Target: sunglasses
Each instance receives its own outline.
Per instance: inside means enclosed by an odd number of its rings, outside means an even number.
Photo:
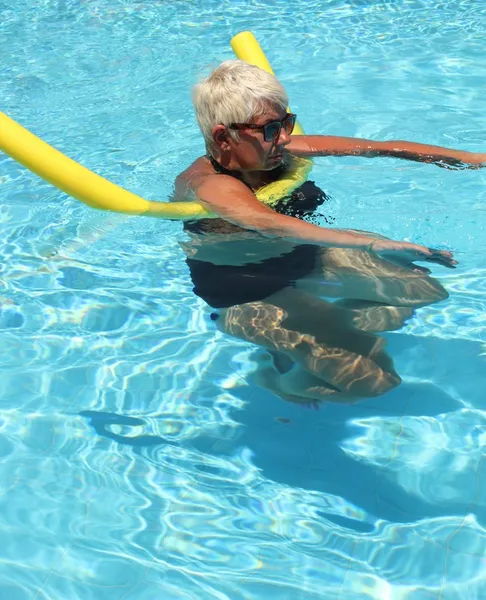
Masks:
[[[293,132],[296,121],[296,114],[289,113],[281,120],[272,121],[264,125],[259,125],[247,123],[233,123],[228,126],[230,129],[241,130],[248,129],[263,130],[264,136],[264,140],[267,142],[273,142],[277,141],[280,135],[283,126],[286,133],[289,135]]]

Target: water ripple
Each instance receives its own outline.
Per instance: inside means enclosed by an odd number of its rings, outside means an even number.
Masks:
[[[0,366],[0,597],[44,600],[260,599],[474,599],[486,595],[484,571],[486,498],[483,491],[485,412],[481,381],[485,348],[484,289],[484,172],[452,171],[397,161],[324,158],[316,164],[312,176],[333,196],[329,208],[338,227],[355,227],[454,250],[461,263],[456,271],[433,270],[451,294],[448,302],[420,309],[402,330],[388,337],[405,382],[397,392],[353,407],[328,405],[312,416],[257,389],[248,376],[257,365],[250,346],[216,332],[203,302],[193,296],[180,243],[180,224],[93,211],[43,183],[9,159],[0,156]],[[409,139],[484,152],[483,48],[485,5],[477,0],[434,2],[303,1],[297,11],[279,0],[175,3],[117,0],[8,3],[0,0],[2,24],[0,86],[4,111],[86,166],[146,198],[164,201],[170,196],[174,175],[204,151],[187,93],[195,78],[232,54],[227,42],[234,33],[250,27],[261,40],[307,131],[385,139]]]

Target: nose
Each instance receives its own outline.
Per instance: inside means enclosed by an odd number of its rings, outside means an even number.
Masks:
[[[287,132],[284,127],[281,127],[280,133],[277,142],[278,145],[285,146],[289,144],[291,140],[290,136]]]

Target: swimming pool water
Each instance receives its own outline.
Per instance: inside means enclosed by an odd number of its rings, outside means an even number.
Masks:
[[[468,600],[486,596],[485,400],[483,391],[486,332],[484,171],[455,171],[389,159],[324,158],[317,162],[312,177],[329,192],[336,227],[355,227],[454,250],[461,266],[455,271],[433,268],[452,296],[447,302],[419,310],[406,327],[385,336],[404,384],[385,396],[351,405],[328,404],[316,413],[284,402],[253,384],[254,348],[215,331],[204,302],[194,297],[179,242],[183,239],[180,224],[93,211],[58,192],[2,155],[0,219],[0,599],[17,600],[291,599]],[[279,0],[243,1],[54,0],[34,3],[22,0],[15,4],[0,1],[1,109],[82,164],[146,198],[166,200],[175,175],[204,150],[190,104],[190,87],[197,77],[231,55],[229,38],[248,28],[257,35],[307,132],[417,141],[485,152],[483,43],[486,9],[481,1],[303,1],[294,5]]]

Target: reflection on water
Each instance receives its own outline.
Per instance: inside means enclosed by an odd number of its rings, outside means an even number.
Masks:
[[[181,225],[91,211],[37,180],[11,161],[0,156],[2,198],[0,208],[0,597],[10,600],[183,600],[469,600],[486,598],[485,566],[484,423],[485,298],[484,291],[484,171],[453,173],[425,165],[350,159],[317,161],[312,175],[330,194],[337,228],[357,227],[427,244],[437,242],[457,251],[461,267],[457,271],[432,273],[451,294],[448,301],[383,311],[382,306],[337,303],[347,325],[362,331],[349,341],[382,341],[402,382],[390,392],[352,404],[324,402],[318,411],[306,410],[261,388],[256,381],[264,361],[251,344],[218,331],[202,301],[193,297],[184,258],[176,245]],[[301,10],[275,3],[189,3],[119,1],[12,3],[1,0],[3,68],[0,89],[5,111],[79,161],[131,190],[154,200],[167,198],[174,175],[203,151],[187,92],[201,66],[229,58],[228,37],[252,23],[308,131],[386,139],[401,137],[484,151],[484,6],[483,2],[326,3],[306,1]],[[312,282],[332,305],[345,293],[329,268],[327,278]],[[266,361],[280,379],[290,364],[280,355]],[[410,280],[387,280],[396,297]],[[368,293],[374,282],[361,280],[359,293]]]
[[[479,342],[435,337],[424,324],[423,311],[454,320],[449,301],[426,308],[384,309],[372,304],[332,306],[335,311],[346,311],[353,326],[361,324],[365,340],[383,338],[403,383],[389,393],[354,404],[325,403],[315,413],[262,390],[254,381],[263,362],[250,344],[219,332],[202,303],[194,311],[187,277],[178,303],[162,303],[158,275],[141,267],[137,257],[113,256],[111,278],[96,277],[96,259],[86,270],[87,289],[78,289],[85,273],[79,263],[72,273],[68,259],[52,262],[33,290],[25,286],[16,259],[10,263],[16,295],[6,309],[22,314],[25,320],[20,329],[3,328],[2,362],[4,366],[0,426],[1,481],[0,528],[6,541],[0,551],[3,590],[33,598],[46,580],[44,597],[101,597],[113,600],[123,593],[129,598],[157,597],[160,593],[199,598],[275,597],[286,598],[383,598],[400,592],[404,598],[469,598],[484,590],[484,500],[481,488],[484,398],[475,382],[484,365]],[[140,290],[125,289],[122,278],[137,264]],[[402,319],[409,319],[410,336],[399,328]],[[384,310],[387,314],[394,333],[386,332]],[[289,364],[277,358],[277,367],[284,372]],[[105,257],[99,257],[100,268],[108,268]]]

